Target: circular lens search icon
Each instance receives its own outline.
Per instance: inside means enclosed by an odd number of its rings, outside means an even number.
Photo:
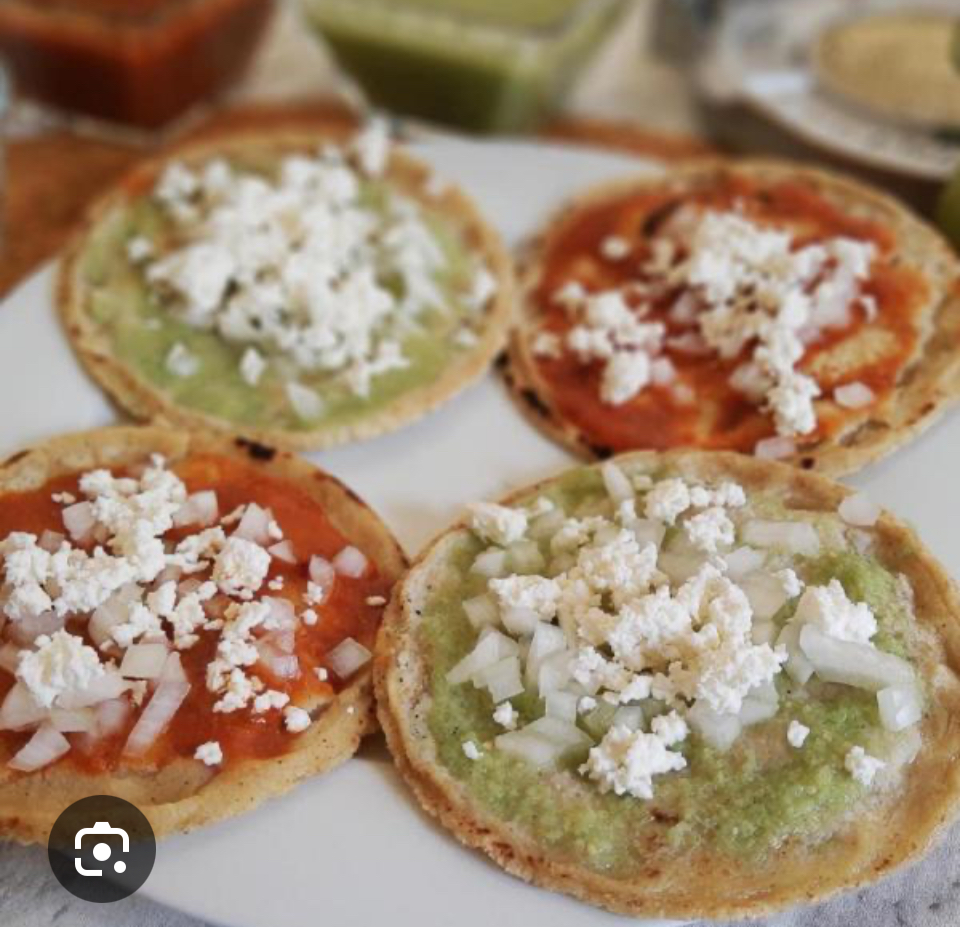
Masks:
[[[128,897],[142,886],[152,870],[156,854],[156,842],[151,826],[142,812],[129,802],[113,796],[100,795],[81,799],[67,808],[56,821],[48,842],[48,857],[53,873],[64,888],[78,898],[98,903],[107,903]]]

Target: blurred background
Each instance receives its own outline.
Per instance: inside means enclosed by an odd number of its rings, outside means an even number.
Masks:
[[[944,227],[960,233],[960,193],[941,194],[960,156],[960,45],[955,39],[960,0],[426,0],[0,0],[0,110],[6,147],[6,235],[0,268],[0,288],[7,288],[57,247],[90,198],[151,149],[205,132],[289,121],[352,120],[373,109],[388,112],[400,134],[450,132],[541,136],[671,159],[720,152],[785,154],[831,164],[884,184],[930,215],[940,206]]]

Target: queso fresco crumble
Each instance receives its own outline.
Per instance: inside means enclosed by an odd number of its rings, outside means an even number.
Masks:
[[[150,198],[172,230],[159,241],[138,231],[126,243],[126,254],[172,320],[216,335],[243,349],[236,367],[245,384],[256,388],[269,370],[282,382],[290,408],[303,422],[322,418],[325,403],[312,378],[328,374],[355,397],[367,398],[376,378],[411,365],[403,340],[422,328],[426,314],[462,315],[450,343],[466,349],[476,342],[476,322],[496,291],[495,279],[483,262],[469,255],[462,257],[467,276],[451,290],[451,259],[425,205],[390,183],[386,174],[391,149],[383,123],[373,122],[347,146],[326,145],[317,152],[285,155],[271,174],[242,169],[219,157],[195,167],[173,161],[158,179]],[[164,358],[167,374],[182,379],[204,374],[203,357],[178,340]]]
[[[731,372],[730,385],[772,415],[778,437],[763,440],[756,449],[759,456],[785,456],[792,452],[792,439],[813,433],[818,423],[813,402],[822,392],[816,380],[797,368],[807,348],[828,330],[847,326],[856,312],[869,319],[878,312],[874,298],[863,290],[877,252],[873,242],[840,236],[800,245],[790,231],[759,224],[737,210],[720,211],[685,205],[652,240],[650,254],[625,286],[591,292],[573,280],[552,294],[568,315],[570,326],[563,335],[544,329],[533,337],[533,354],[548,358],[570,353],[582,364],[601,364],[600,397],[605,404],[621,407],[650,386],[668,388],[676,401],[689,406],[694,400],[688,386],[678,380],[671,354],[711,355],[732,362],[750,346],[749,355]],[[857,381],[837,388],[835,402],[849,408],[868,406],[875,400],[870,388]],[[623,262],[634,248],[628,240],[612,237],[602,240],[599,254],[608,261]],[[652,309],[666,297],[670,300],[669,320],[685,327],[683,333],[668,336],[667,325],[652,318]]]
[[[53,493],[53,502],[61,509],[62,529],[34,533],[13,531],[0,541],[0,692],[0,732],[22,732],[24,742],[7,765],[25,774],[46,767],[77,747],[85,751],[107,738],[124,737],[120,762],[148,761],[151,749],[174,723],[191,694],[214,715],[237,715],[240,722],[280,712],[283,729],[291,736],[309,729],[312,715],[290,697],[302,691],[295,683],[315,656],[298,652],[298,629],[321,622],[325,605],[340,584],[360,583],[362,593],[374,571],[361,551],[347,544],[330,560],[312,554],[306,563],[271,511],[251,501],[224,515],[214,488],[189,493],[183,480],[156,455],[147,466],[123,476],[101,468],[79,476],[78,493]],[[328,670],[344,681],[371,659],[369,650],[349,635],[325,653],[325,664],[309,674],[329,697]],[[280,567],[299,568],[311,577],[303,600],[271,594],[279,585],[268,577]],[[215,768],[231,758],[221,743],[213,739],[190,748],[194,759]],[[210,654],[192,676],[184,663],[196,663],[195,650]]]
[[[877,646],[879,621],[868,603],[851,599],[839,580],[804,583],[803,566],[825,552],[818,528],[809,520],[764,517],[753,510],[744,488],[730,481],[707,484],[678,477],[630,476],[613,461],[601,466],[606,499],[587,514],[570,515],[546,493],[526,505],[474,504],[468,527],[482,545],[469,570],[484,582],[485,591],[461,604],[476,634],[474,647],[445,674],[451,687],[471,686],[489,693],[492,718],[501,732],[490,743],[464,742],[463,754],[478,762],[496,751],[518,757],[539,769],[559,768],[576,756],[578,775],[600,790],[647,801],[655,796],[658,781],[687,768],[683,747],[695,737],[721,754],[731,750],[748,729],[783,713],[785,684],[796,698],[816,701],[825,684],[872,694],[882,729],[907,746],[897,761],[871,755],[862,743],[852,743],[841,765],[857,784],[868,790],[918,750],[924,696],[909,661]],[[852,496],[840,508],[836,523],[865,547],[880,511],[861,496]],[[803,751],[818,738],[816,726],[785,716],[782,737],[785,751]],[[522,724],[516,705],[532,694],[544,704],[541,716]]]

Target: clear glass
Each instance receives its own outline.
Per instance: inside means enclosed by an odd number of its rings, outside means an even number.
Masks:
[[[555,107],[592,53],[618,19],[626,0],[515,0],[509,3],[480,0],[302,0],[307,21],[322,35],[340,63],[375,106],[476,132],[508,132],[530,129]]]

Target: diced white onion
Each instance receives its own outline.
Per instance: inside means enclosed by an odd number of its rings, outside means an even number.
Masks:
[[[296,557],[295,550],[291,541],[287,539],[271,545],[267,549],[271,556],[277,559],[290,564],[295,564],[298,562]]]
[[[160,643],[141,643],[131,645],[124,653],[120,666],[120,675],[129,679],[154,679],[159,677],[162,671],[168,655],[167,647]]]
[[[70,710],[88,707],[109,699],[113,699],[118,697],[129,688],[130,684],[124,680],[116,670],[109,669],[82,689],[63,693],[59,698],[59,707]]]
[[[523,729],[519,731],[507,732],[496,737],[495,742],[497,749],[508,755],[514,756],[537,768],[550,768],[555,766],[564,753],[566,748],[556,742]]]
[[[755,456],[762,459],[779,460],[795,455],[797,449],[795,439],[785,436],[777,436],[760,440],[756,445],[754,451]]]
[[[764,683],[751,689],[748,694],[750,698],[775,705],[779,705],[779,694],[775,682],[771,679]]]
[[[513,571],[519,574],[531,574],[541,572],[545,566],[545,560],[537,544],[530,540],[524,540],[511,545],[507,550],[508,564]]]
[[[791,552],[806,556],[814,556],[819,552],[820,542],[815,528],[809,522],[793,521],[780,521],[750,520],[743,526],[742,535],[744,542],[753,546],[762,548],[781,547]]]
[[[670,551],[665,551],[660,554],[657,564],[659,569],[666,574],[673,584],[681,584],[696,574],[707,559],[704,555]]]
[[[865,644],[831,638],[813,625],[805,624],[800,631],[799,644],[818,676],[828,682],[839,683],[876,692],[888,687],[915,684],[915,676],[910,664],[898,657]]]
[[[556,743],[567,751],[581,748],[591,745],[591,738],[572,722],[564,721],[554,717],[543,716],[521,730],[535,734]]]
[[[259,639],[256,644],[260,658],[260,662],[271,674],[280,679],[288,679],[296,677],[299,673],[299,662],[296,655],[286,652],[265,639]]]
[[[315,391],[300,384],[292,381],[286,384],[286,392],[291,405],[298,417],[305,421],[313,421],[320,417],[324,409],[324,403]]]
[[[888,730],[895,732],[901,731],[917,723],[922,718],[923,710],[923,704],[921,695],[916,685],[899,685],[883,688],[877,694],[878,706],[882,724]]]
[[[745,727],[760,723],[775,716],[778,711],[778,703],[748,696],[742,700],[741,709],[737,716],[742,726]]]
[[[520,663],[518,656],[514,655],[505,658],[491,665],[476,673],[473,678],[475,687],[488,689],[492,699],[496,704],[525,692],[521,678]]]
[[[618,503],[634,499],[635,494],[632,484],[621,468],[612,461],[606,461],[600,468],[604,485],[608,494],[614,502]]]
[[[34,616],[26,616],[18,621],[10,621],[7,633],[10,639],[17,644],[24,647],[31,646],[40,635],[51,635],[65,626],[65,616],[59,615],[53,611],[47,611]]]
[[[44,724],[39,727],[37,731],[22,749],[7,763],[10,768],[24,772],[31,772],[44,767],[54,762],[68,752],[70,748],[70,742],[50,724]]]
[[[802,625],[792,621],[785,625],[776,641],[776,646],[786,648],[788,659],[785,665],[785,669],[789,676],[800,686],[804,686],[814,673],[814,666],[807,658],[799,644],[799,637]]]
[[[88,623],[88,632],[95,646],[99,648],[111,639],[111,633],[114,628],[126,621],[129,611],[129,605],[125,596],[116,593],[100,605],[93,613]]]
[[[322,591],[322,598],[312,604],[322,604],[329,596],[332,591],[336,578],[336,572],[332,563],[321,556],[315,555],[311,557],[308,570],[310,578]]]
[[[69,535],[75,542],[82,543],[91,539],[96,521],[91,503],[87,501],[73,504],[63,509],[61,513],[64,525]]]
[[[328,666],[342,679],[347,678],[370,661],[372,654],[367,648],[349,636],[328,653]]]
[[[204,490],[189,495],[173,516],[173,526],[176,528],[195,525],[202,526],[210,526],[219,519],[219,508],[216,492],[212,490]]]
[[[360,550],[353,546],[346,546],[334,558],[332,562],[335,571],[341,575],[352,578],[358,578],[364,574],[368,565],[368,559]]]
[[[666,386],[672,383],[676,378],[676,369],[671,361],[666,357],[658,357],[651,362],[650,367],[650,372],[651,382],[657,386]]]
[[[922,735],[918,725],[913,725],[902,730],[895,739],[893,743],[882,757],[887,763],[887,768],[881,771],[881,776],[894,775],[904,766],[913,762],[922,747]]]
[[[703,700],[698,700],[687,714],[687,720],[694,731],[700,735],[707,744],[722,752],[727,751],[740,735],[742,728],[739,716],[730,714],[719,714],[707,705]]]
[[[538,681],[538,691],[540,696],[544,697],[550,692],[565,688],[572,679],[571,664],[573,655],[565,648],[545,657],[540,663],[537,677]]]
[[[96,728],[96,714],[94,709],[89,708],[70,711],[55,708],[50,713],[50,723],[57,730],[63,733],[69,732],[82,733],[90,732]]]
[[[711,353],[712,349],[703,337],[697,332],[690,331],[667,339],[665,343],[670,350],[677,353],[693,356],[705,356]]]
[[[96,720],[95,733],[97,737],[108,736],[119,731],[126,723],[132,711],[131,703],[125,698],[117,698],[104,701],[97,704],[94,709]]]
[[[532,688],[538,684],[540,666],[541,662],[551,654],[565,649],[567,643],[565,634],[558,626],[541,622],[535,628],[526,660],[525,671],[527,685]]]
[[[261,637],[260,641],[279,651],[283,654],[292,654],[295,650],[295,642],[296,636],[294,627],[287,626],[269,632]]]
[[[875,395],[871,388],[860,381],[855,382],[836,387],[833,394],[834,401],[840,406],[851,409],[858,409],[871,405],[875,400]]]
[[[738,580],[763,567],[766,559],[765,553],[748,546],[742,546],[723,556],[727,566],[727,574],[733,579]]]
[[[548,512],[538,516],[531,521],[527,533],[528,537],[537,540],[545,539],[554,535],[562,526],[566,520],[566,515],[562,508],[557,507]]]
[[[539,614],[532,609],[520,607],[506,607],[501,610],[501,618],[503,626],[510,634],[518,637],[532,635],[540,623]]]
[[[548,692],[545,699],[546,705],[546,715],[571,724],[576,723],[579,696],[571,692],[557,691]]]
[[[55,553],[59,550],[66,538],[62,533],[49,530],[44,530],[39,538],[38,545],[49,553]]]
[[[507,552],[498,548],[490,548],[480,553],[475,559],[471,567],[471,572],[477,573],[488,578],[501,577],[507,575]]]
[[[838,507],[838,513],[846,524],[858,527],[871,527],[875,525],[881,513],[881,507],[870,499],[863,493],[856,493],[845,497]]]
[[[755,618],[760,621],[768,621],[773,618],[787,601],[788,597],[782,582],[775,577],[765,572],[756,572],[743,579],[740,584],[749,601]]]
[[[666,530],[666,526],[661,522],[649,519],[636,519],[630,523],[630,529],[634,534],[641,548],[650,543],[659,548],[661,546]]]
[[[751,638],[753,643],[757,645],[768,644],[772,647],[779,633],[777,625],[772,621],[754,621],[751,630]]]
[[[283,597],[266,596],[262,601],[269,609],[269,613],[265,621],[266,626],[273,631],[294,631],[298,625],[293,603]]]
[[[158,589],[167,582],[178,582],[182,575],[182,568],[175,565],[168,565],[156,576],[151,585],[153,589]]]
[[[265,547],[272,545],[274,541],[269,532],[269,527],[273,517],[271,512],[254,503],[249,503],[245,508],[242,516],[232,536],[244,539]]]
[[[37,702],[29,690],[22,682],[17,681],[7,693],[0,707],[0,730],[18,730],[35,725],[45,718],[49,712]]]
[[[473,678],[477,673],[507,657],[515,655],[519,652],[518,643],[493,628],[483,631],[474,648],[447,673],[446,681],[452,685],[462,684]]]
[[[641,706],[637,705],[635,706],[621,706],[614,712],[611,724],[611,727],[620,726],[625,727],[632,731],[640,731],[644,723],[644,713]]]
[[[156,689],[145,706],[127,739],[123,753],[128,756],[139,756],[146,752],[166,729],[190,691],[190,684],[182,667],[179,652],[173,652],[168,655]]]
[[[485,627],[497,625],[499,618],[499,610],[493,598],[488,594],[482,594],[473,598],[463,601],[462,605],[469,622],[478,631]]]

